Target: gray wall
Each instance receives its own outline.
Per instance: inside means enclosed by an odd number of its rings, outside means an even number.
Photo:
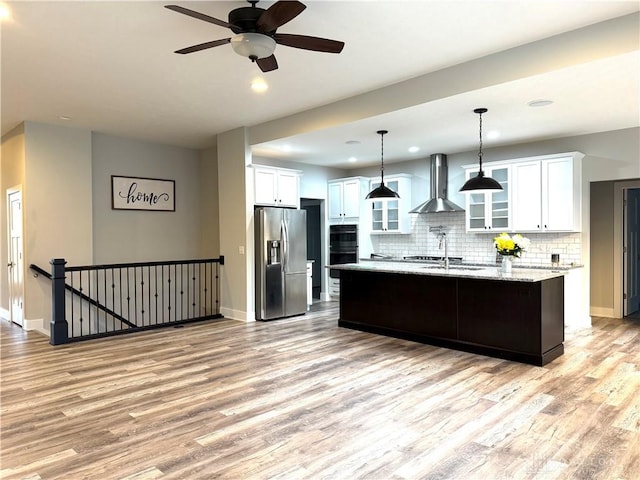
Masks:
[[[200,151],[151,143],[94,133],[92,149],[93,169],[93,208],[94,260],[96,264],[140,261],[173,260],[200,258],[200,244],[201,205],[200,196]],[[111,175],[167,179],[175,181],[175,212],[120,210],[111,210]]]
[[[34,263],[48,270],[51,258],[66,258],[69,265],[199,258],[219,255],[217,160],[215,152],[206,152],[127,139],[88,131],[33,122],[26,123],[2,139],[2,178],[3,196],[2,221],[3,255],[6,261],[6,188],[23,184],[24,238],[25,266]],[[176,212],[124,211],[111,209],[111,175],[120,175],[170,179],[176,182]],[[25,321],[49,320],[51,313],[50,285],[44,278],[34,278],[27,269],[25,273]],[[0,286],[0,308],[8,310],[7,272],[5,267]]]
[[[93,263],[91,216],[92,203],[91,192],[91,131],[61,127],[32,122],[25,122],[26,151],[25,187],[23,193],[25,277],[25,321],[50,318],[51,298],[51,286],[46,280],[29,274],[28,265],[34,263],[48,270],[51,258],[66,258],[72,264],[89,264]]]
[[[613,284],[614,244],[613,234],[614,226],[614,181],[596,182],[591,184],[591,200],[590,221],[591,229],[590,233],[591,247],[590,262],[591,266],[590,287],[591,307],[606,309],[613,309]]]
[[[200,258],[211,258],[218,257],[220,253],[219,222],[218,193],[218,172],[217,149],[214,148],[205,150],[200,153],[200,173],[199,177],[200,199]]]
[[[0,274],[0,310],[9,308],[8,268],[7,269],[8,259],[7,202],[7,189],[23,185],[24,181],[25,157],[25,147],[24,124],[21,124],[2,138],[0,173],[0,183],[2,191],[0,197],[0,250],[0,263],[2,274]]]

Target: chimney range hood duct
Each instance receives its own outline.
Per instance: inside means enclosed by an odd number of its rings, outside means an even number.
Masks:
[[[431,161],[430,170],[431,198],[427,201],[411,210],[409,213],[416,213],[421,214],[430,213],[453,212],[465,211],[465,210],[447,199],[448,169],[446,154],[434,154],[430,156]]]

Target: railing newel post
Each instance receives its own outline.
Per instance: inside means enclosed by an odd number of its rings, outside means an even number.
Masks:
[[[51,266],[52,294],[52,318],[50,322],[50,345],[56,345],[63,344],[69,342],[68,335],[68,324],[66,318],[65,295],[65,270],[66,260],[61,258],[57,258],[50,261]]]

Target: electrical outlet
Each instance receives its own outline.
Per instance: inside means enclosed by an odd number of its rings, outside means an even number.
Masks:
[[[242,245],[241,244],[238,248],[239,254],[244,255],[245,253],[245,247]]]

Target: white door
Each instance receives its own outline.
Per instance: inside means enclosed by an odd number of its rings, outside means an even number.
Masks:
[[[23,304],[24,292],[23,288],[24,270],[23,260],[22,231],[21,191],[9,190],[7,194],[8,204],[8,219],[9,241],[8,264],[10,307],[10,313],[11,321],[19,325],[23,326]]]
[[[623,190],[624,200],[624,237],[623,254],[624,284],[623,289],[624,295],[623,310],[624,308],[623,316],[629,315],[640,309],[640,196],[640,188],[632,188]]]

